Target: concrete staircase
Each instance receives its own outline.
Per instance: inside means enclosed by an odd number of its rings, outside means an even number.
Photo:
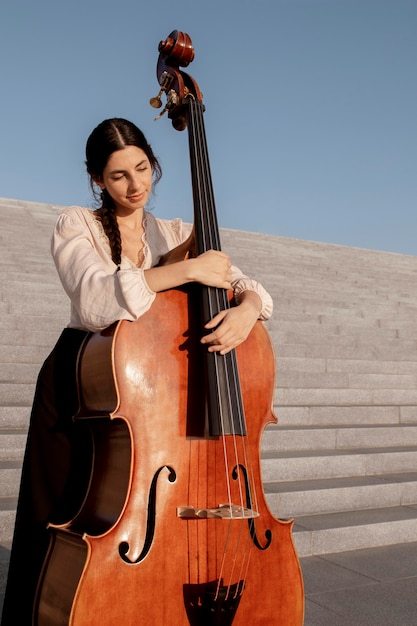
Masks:
[[[407,256],[223,229],[223,246],[240,268],[261,281],[272,294],[276,312],[268,326],[276,350],[277,376],[274,410],[280,425],[268,428],[263,439],[262,460],[266,495],[273,514],[281,518],[295,517],[294,537],[300,557],[417,540],[417,288],[417,257]],[[68,320],[69,304],[60,284],[49,251],[50,236],[61,207],[0,198],[2,271],[0,279],[0,496],[0,540],[4,582],[29,415],[38,370]]]

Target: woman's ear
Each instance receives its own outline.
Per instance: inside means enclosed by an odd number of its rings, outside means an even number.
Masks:
[[[105,187],[104,183],[102,179],[98,177],[92,177],[93,182],[101,189],[104,190],[105,188]]]

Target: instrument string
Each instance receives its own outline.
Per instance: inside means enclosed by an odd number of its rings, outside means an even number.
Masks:
[[[256,494],[252,494],[253,470],[244,436],[237,436],[246,434],[246,422],[241,399],[241,391],[235,350],[225,355],[213,353],[216,385],[216,393],[222,436],[226,486],[228,497],[230,517],[218,579],[218,593],[227,556],[230,547],[231,525],[235,524],[232,491],[230,478],[231,474],[232,460],[229,455],[226,437],[232,437],[233,443],[232,447],[240,510],[245,511],[247,503],[245,499],[249,493],[250,508],[257,499]],[[208,155],[207,145],[202,117],[203,105],[190,97],[188,121],[189,129],[190,153],[194,156],[192,161],[194,205],[198,208],[197,216],[201,240],[199,244],[199,252],[211,249],[221,250]],[[246,577],[249,560],[246,548],[252,549],[249,532],[244,541],[243,530],[248,521],[245,517],[241,521],[241,528],[231,558],[232,562],[228,584],[229,592],[233,583],[233,576],[236,569],[240,569],[240,576]],[[208,288],[208,311],[210,319],[220,311],[230,307],[226,290],[220,289]],[[242,543],[247,545],[243,548],[240,567],[237,567],[237,558]],[[241,466],[245,468],[246,494],[242,478]],[[237,587],[235,594],[242,592]],[[230,420],[227,416],[234,416]],[[227,425],[231,427],[229,432]]]

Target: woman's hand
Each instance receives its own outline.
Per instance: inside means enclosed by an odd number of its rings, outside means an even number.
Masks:
[[[228,255],[221,251],[210,250],[194,258],[188,260],[188,270],[191,280],[207,286],[219,288],[231,289],[231,280],[232,276],[230,259]]]
[[[205,285],[211,287],[231,289],[231,283],[232,275],[230,258],[224,253],[220,251],[210,250],[194,258],[159,266],[153,267],[144,271],[145,277],[148,285],[151,290],[157,292],[176,287],[191,282],[197,282]]]
[[[201,339],[201,343],[207,345],[210,352],[218,352],[223,355],[229,352],[243,342],[248,336],[259,316],[262,306],[261,298],[254,291],[244,291],[240,296],[241,303],[238,306],[222,311],[205,325],[206,330],[214,329]]]

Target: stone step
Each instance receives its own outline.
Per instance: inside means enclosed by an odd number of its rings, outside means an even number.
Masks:
[[[0,555],[0,560],[4,560],[7,564],[8,562],[10,554],[9,552],[13,536],[14,525],[16,513],[17,498],[5,496],[0,498],[0,545],[5,548],[5,553]],[[0,579],[1,590],[3,590],[5,585],[5,579]]]
[[[371,425],[388,424],[401,424],[405,425],[417,423],[417,406],[413,405],[405,406],[368,406],[364,405],[346,406],[281,406],[275,405],[274,412],[280,426],[290,426],[329,425],[333,426],[350,425],[356,424],[360,425],[365,424]]]
[[[358,389],[314,387],[308,388],[298,387],[300,388],[277,388],[275,394],[275,404],[282,407],[301,406],[317,406],[338,407],[355,406],[417,406],[417,389]]]
[[[36,281],[37,285],[45,286],[49,290],[50,286],[55,286],[60,284],[54,264],[50,262],[43,267],[43,271],[39,271],[37,267],[24,270],[17,267],[16,266],[14,261],[12,265],[6,266],[7,272],[7,278],[3,277],[0,284],[3,285],[9,285],[12,283],[18,284],[30,280]]]
[[[54,299],[50,297],[31,297],[27,299],[19,301],[13,301],[10,305],[10,314],[18,316],[34,316],[34,315],[39,317],[39,328],[42,328],[46,326],[48,317],[52,315],[58,316],[62,321],[62,323],[67,323],[69,315],[69,305],[61,301],[59,296],[54,302]]]
[[[47,327],[40,323],[40,329],[30,329],[24,328],[17,330],[12,330],[14,329],[7,330],[0,328],[0,346],[28,346],[51,347],[53,346],[57,338],[54,333],[51,333]]]
[[[24,274],[19,274],[18,278],[14,279],[9,275],[1,280],[1,291],[3,298],[14,298],[23,294],[32,298],[44,299],[56,295],[56,289],[61,286],[56,271],[53,265],[50,269],[51,273],[54,277],[54,281],[48,280],[43,281],[41,277],[32,274],[32,272]],[[52,265],[49,261],[48,266]],[[43,257],[45,262],[44,254],[43,252]],[[62,299],[66,297],[64,295]]]
[[[274,316],[271,321],[278,329],[281,322],[312,323],[319,325],[322,324],[330,324],[339,325],[347,323],[353,326],[365,327],[375,325],[379,326],[397,324],[402,327],[411,324],[417,313],[417,308],[414,306],[402,306],[397,303],[383,308],[369,307],[361,309],[357,307],[334,311],[327,309],[325,313],[315,312],[304,312],[299,305],[293,306],[289,302],[284,308],[283,304],[274,306]]]
[[[374,406],[368,405],[342,406],[324,406],[319,404],[315,406],[306,405],[296,406],[283,406],[276,404],[274,408],[274,413],[280,426],[294,427],[299,426],[322,426],[327,425],[331,426],[372,425],[408,423],[413,423],[417,421],[417,406]]]
[[[39,369],[39,362],[33,363],[6,362],[1,364],[0,383],[16,383],[20,384],[25,383],[32,384],[36,380]]]
[[[309,330],[300,330],[297,332],[293,330],[284,331],[280,328],[276,331],[272,329],[268,330],[275,345],[288,344],[302,344],[306,345],[317,344],[321,346],[331,345],[340,349],[345,348],[358,347],[359,342],[366,342],[366,344],[384,346],[388,343],[388,348],[392,345],[406,347],[412,342],[415,342],[415,337],[402,334],[399,330],[382,328],[363,329],[353,326],[349,329],[345,328],[339,332],[329,332],[323,327],[317,326]]]
[[[372,426],[368,425],[325,426],[293,427],[270,426],[266,431],[262,440],[261,453],[270,453],[279,456],[282,452],[291,453],[295,451],[322,450],[342,450],[367,448],[371,445],[373,449],[378,448],[413,446],[417,446],[417,424],[413,425],[384,425],[376,424]]]
[[[417,361],[379,360],[321,358],[301,357],[285,357],[279,354],[276,359],[277,365],[277,369],[280,375],[290,372],[306,372],[313,373],[342,372],[358,374],[379,374],[412,375],[417,376]]]
[[[0,396],[2,404],[13,407],[15,406],[28,407],[32,404],[35,388],[35,383],[0,383]]]
[[[417,529],[417,505],[413,506],[397,506],[357,511],[345,511],[334,513],[301,516],[297,517],[294,527],[294,541],[299,557],[347,551],[351,550],[411,542],[415,541]]]
[[[51,306],[47,311],[43,311],[42,315],[33,315],[31,310],[29,314],[19,315],[7,311],[8,314],[0,317],[0,329],[7,330],[13,330],[36,331],[44,328],[48,328],[50,333],[55,333],[56,337],[60,334],[63,328],[67,324],[69,317],[69,311],[68,307],[57,307],[54,314]]]
[[[28,424],[28,418],[31,407],[27,406],[22,406],[18,407],[14,406],[6,406],[0,405],[0,429],[12,429],[27,430]]]
[[[353,318],[349,315],[345,314],[331,317],[317,316],[318,319],[305,319],[300,319],[297,321],[293,319],[284,319],[280,317],[271,320],[271,334],[277,331],[305,335],[305,333],[313,332],[317,334],[334,335],[352,335],[356,336],[365,333],[370,336],[384,338],[391,338],[406,333],[409,339],[416,337],[416,329],[413,323],[417,311],[413,311],[399,319],[393,313],[393,319],[387,319],[389,316],[387,311],[383,319],[379,316],[362,318]]]
[[[408,362],[413,360],[413,356],[417,351],[417,340],[407,340],[403,339],[400,343],[397,339],[386,341],[382,343],[377,341],[358,341],[357,345],[324,344],[319,342],[315,343],[287,343],[285,336],[281,339],[275,339],[275,351],[279,356],[294,357],[340,359],[357,360],[395,360]]]
[[[16,502],[19,491],[21,472],[21,460],[11,460],[5,461],[0,461],[0,492],[1,494],[0,501],[7,497],[11,499],[11,502]],[[13,529],[8,529],[8,537],[13,531]],[[0,535],[0,543],[2,539]]]
[[[262,452],[261,457],[262,474],[264,482],[290,481],[364,476],[369,475],[382,475],[386,473],[412,472],[417,466],[417,446],[404,446],[393,448],[365,448],[346,450],[321,450],[281,452],[279,456],[273,452]]]
[[[284,304],[296,304],[298,309],[318,312],[325,307],[342,313],[350,308],[359,312],[365,304],[365,312],[370,304],[368,315],[372,315],[376,310],[392,310],[392,307],[402,304],[408,304],[410,300],[408,293],[400,292],[399,288],[408,286],[413,279],[414,272],[403,276],[392,277],[383,288],[379,287],[377,291],[369,287],[374,283],[379,282],[380,278],[369,273],[361,291],[359,285],[340,281],[334,282],[331,276],[325,275],[320,278],[316,275],[310,282],[306,282],[305,276],[301,275],[297,278],[291,277],[290,282],[278,274],[270,274],[266,272],[264,278],[273,288],[280,285],[282,291],[282,295],[285,300],[281,300],[278,309]],[[313,269],[314,273],[317,274],[317,269]]]
[[[310,389],[308,388],[347,389],[369,390],[380,389],[386,390],[391,389],[405,390],[406,389],[416,390],[417,386],[417,374],[413,373],[401,374],[385,374],[375,373],[371,371],[367,373],[359,373],[346,371],[342,372],[333,371],[319,372],[291,372],[279,371],[277,378],[277,387],[281,387],[293,389],[297,388]]]
[[[37,371],[39,371],[41,365],[49,352],[50,345],[41,346],[35,345],[0,344],[0,362],[2,365],[2,369],[5,364],[35,364],[37,367]],[[56,338],[58,338],[58,334],[57,332]]]
[[[265,496],[272,513],[279,518],[295,517],[297,520],[300,516],[356,510],[360,510],[417,504],[417,472],[402,472],[394,474],[385,474],[377,476],[364,476],[282,482],[268,482],[264,483]]]
[[[27,431],[20,429],[3,429],[0,430],[0,461],[15,461],[21,464],[23,459],[27,436]],[[2,494],[1,489],[0,492]]]
[[[293,325],[284,322],[279,324],[276,331],[271,323],[269,330],[273,343],[291,343],[295,344],[304,343],[311,343],[330,344],[340,346],[351,346],[353,342],[362,337],[366,337],[368,341],[390,341],[400,338],[398,329],[394,329],[380,328],[376,326],[366,327],[362,328],[356,325],[339,327],[332,324],[318,324],[302,322]],[[414,337],[400,337],[407,340],[414,339]]]
[[[276,303],[276,311],[280,313],[293,311],[299,313],[329,314],[333,315],[342,314],[349,311],[359,313],[366,316],[374,316],[376,311],[401,313],[412,310],[416,306],[414,298],[408,293],[403,293],[398,290],[398,285],[403,281],[397,271],[392,273],[392,277],[389,289],[385,289],[384,293],[373,291],[367,293],[366,297],[357,293],[347,296],[344,289],[337,290],[333,288],[331,293],[323,288],[322,282],[312,280],[308,288],[305,275],[291,281],[290,285],[278,274],[271,275],[265,274],[268,285],[274,289],[280,285],[282,297]],[[404,277],[403,282],[410,283],[413,279],[413,273]],[[363,309],[359,303],[367,304]],[[379,279],[368,280],[374,282]],[[323,292],[323,298],[319,297]]]

